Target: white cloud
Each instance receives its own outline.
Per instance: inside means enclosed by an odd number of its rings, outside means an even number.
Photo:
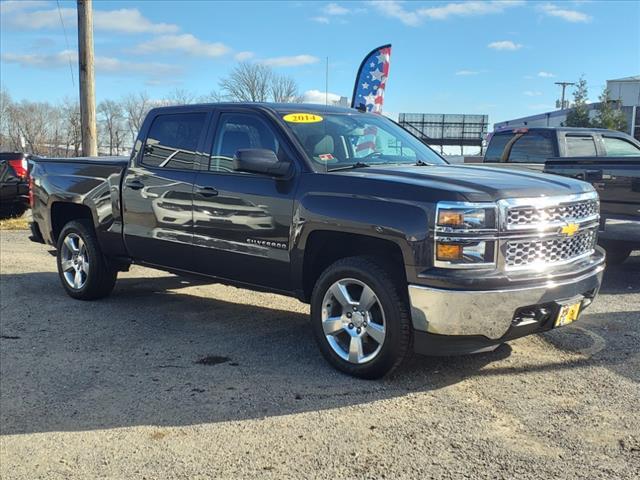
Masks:
[[[154,23],[142,15],[138,9],[120,9],[118,10],[94,10],[94,28],[98,31],[102,30],[123,33],[141,33],[164,34],[177,32],[180,28],[176,25],[164,23]],[[14,27],[31,30],[60,28],[60,19],[61,15],[66,26],[76,28],[77,13],[75,8],[62,8],[60,9],[39,10],[26,12],[13,9],[13,13],[6,19],[7,23]]]
[[[150,77],[157,76],[173,75],[181,73],[181,69],[175,65],[153,62],[130,62],[111,57],[96,56],[95,61],[96,72],[108,74],[137,74]],[[14,63],[24,67],[31,67],[44,69],[63,68],[68,68],[69,62],[75,67],[78,61],[77,51],[72,50],[64,50],[54,54],[18,54],[8,53],[2,54],[1,60],[6,63]]]
[[[480,72],[473,70],[460,70],[455,73],[456,76],[471,76],[479,74]]]
[[[324,16],[316,16],[309,18],[313,21],[317,23],[325,24],[329,24],[330,23],[330,19],[328,17]]]
[[[325,104],[327,98],[330,104],[332,104],[339,101],[341,97],[340,95],[334,93],[328,92],[327,96],[324,91],[316,90],[309,90],[304,92],[302,99],[302,103]]]
[[[319,58],[311,55],[303,54],[304,55],[290,56],[285,56],[269,58],[260,61],[260,63],[270,66],[277,67],[281,67],[298,66],[311,64],[319,62]]]
[[[451,3],[438,7],[423,8],[418,10],[419,15],[432,19],[442,20],[454,16],[474,16],[498,13],[502,13],[507,8],[523,5],[525,1],[520,1],[514,0],[510,1],[472,1],[456,3]]]
[[[543,95],[543,93],[539,91],[534,91],[528,90],[523,92],[524,95],[532,97],[539,96]]]
[[[543,5],[539,6],[539,10],[548,16],[552,16],[558,18],[560,18],[568,22],[575,23],[587,23],[593,20],[591,16],[582,12],[576,10],[572,10],[561,8],[556,5],[548,3]]]
[[[21,10],[25,10],[33,8],[44,7],[49,5],[49,3],[45,1],[35,0],[8,0],[0,2],[0,13],[2,15]]]
[[[517,6],[523,5],[525,1],[519,0],[504,0],[482,1],[454,2],[440,6],[421,8],[414,10],[409,10],[405,8],[406,3],[398,0],[374,0],[369,3],[377,10],[384,15],[389,17],[398,19],[403,23],[410,26],[418,26],[424,19],[433,20],[443,20],[453,17],[466,17],[502,13],[505,9]]]
[[[514,51],[519,49],[523,47],[523,45],[509,40],[505,40],[503,41],[498,41],[490,43],[487,46],[492,49],[502,51]]]
[[[153,23],[142,15],[138,9],[120,9],[110,11],[94,10],[94,27],[99,30],[105,30],[126,33],[151,33],[158,34],[173,33],[178,31],[179,27],[173,24],[159,23]]]
[[[141,43],[134,47],[134,51],[141,54],[149,54],[170,51],[176,51],[183,52],[191,56],[212,57],[218,57],[228,53],[232,50],[222,43],[218,42],[211,43],[202,41],[191,34],[180,34],[178,35],[163,35],[146,42]]]
[[[552,73],[544,71],[541,71],[537,73],[537,76],[543,78],[554,78],[556,75]]]
[[[323,10],[326,15],[338,16],[343,15],[350,13],[349,9],[335,3],[328,3]]]
[[[254,57],[255,56],[254,52],[248,51],[242,51],[235,54],[234,57],[237,61],[246,61]]]

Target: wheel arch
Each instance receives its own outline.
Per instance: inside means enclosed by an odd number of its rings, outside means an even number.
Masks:
[[[330,230],[315,230],[309,234],[306,240],[301,271],[301,299],[307,303],[310,299],[315,283],[326,268],[340,259],[358,256],[366,256],[372,258],[391,273],[397,281],[406,284],[406,276],[402,251],[399,245],[391,240],[360,234]]]

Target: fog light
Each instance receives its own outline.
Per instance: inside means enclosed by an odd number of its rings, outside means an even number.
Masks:
[[[437,259],[447,261],[458,260],[462,260],[463,247],[459,244],[450,244],[437,242]]]

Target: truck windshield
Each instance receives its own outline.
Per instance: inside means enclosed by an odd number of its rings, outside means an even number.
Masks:
[[[403,129],[384,117],[378,115],[362,113],[334,113],[319,112],[315,113],[291,113],[282,115],[284,122],[297,138],[318,171],[342,170],[348,168],[355,168],[385,164],[447,164],[439,155]]]

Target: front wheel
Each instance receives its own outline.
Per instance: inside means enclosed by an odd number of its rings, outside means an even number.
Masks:
[[[364,257],[353,257],[337,261],[326,269],[317,282],[312,295],[311,314],[313,332],[322,354],[329,363],[342,372],[361,378],[373,379],[382,377],[398,367],[410,352],[411,336],[411,325],[407,304],[401,292],[401,287],[387,269],[378,264],[375,260]]]
[[[69,296],[83,300],[92,300],[101,298],[110,294],[114,287],[117,276],[117,271],[111,267],[102,253],[92,226],[87,221],[79,220],[67,223],[63,228],[59,236],[57,246],[57,258],[58,272],[62,285]]]

